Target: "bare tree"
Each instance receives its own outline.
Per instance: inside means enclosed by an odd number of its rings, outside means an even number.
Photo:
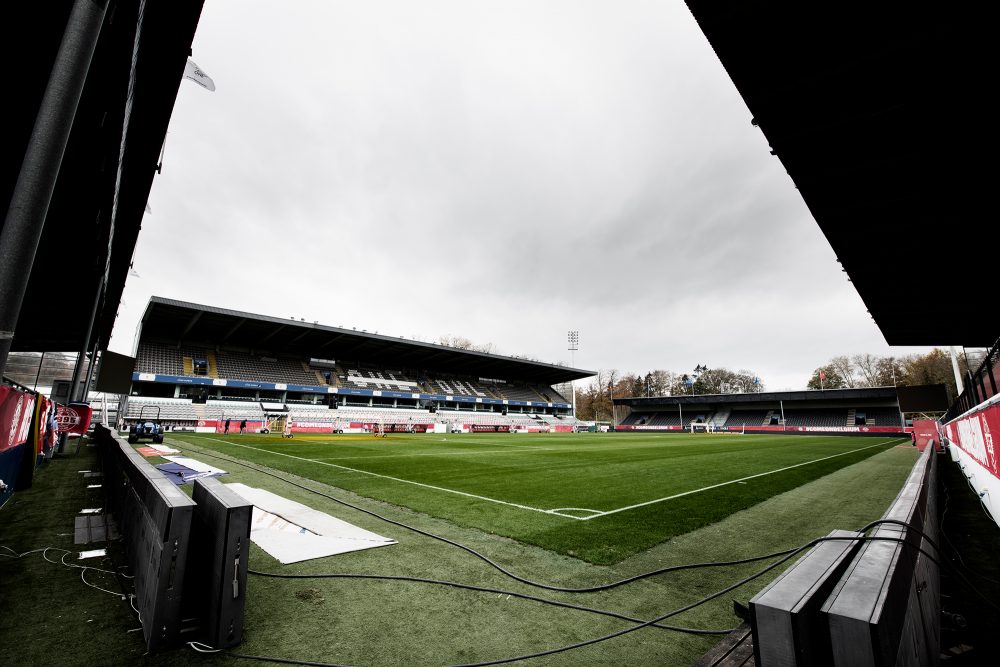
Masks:
[[[862,387],[874,387],[881,386],[880,381],[879,364],[881,358],[868,353],[854,355],[851,359],[851,361],[860,379],[857,386]]]
[[[859,384],[856,374],[856,370],[853,363],[849,357],[843,355],[834,357],[830,360],[829,365],[836,373],[840,378],[844,388],[857,388]]]
[[[461,349],[490,354],[495,353],[495,346],[492,342],[481,344],[477,344],[467,338],[461,336],[443,335],[438,338],[438,343],[444,346]]]
[[[892,356],[880,358],[877,365],[878,371],[877,380],[878,378],[878,386],[894,386],[899,385],[903,375],[903,367],[900,359]]]

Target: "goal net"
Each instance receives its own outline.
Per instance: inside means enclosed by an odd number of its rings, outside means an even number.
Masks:
[[[705,422],[691,422],[689,426],[691,434],[698,432],[705,433],[714,432],[715,428],[713,424]]]

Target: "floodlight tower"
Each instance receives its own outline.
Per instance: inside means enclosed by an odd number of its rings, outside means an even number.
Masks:
[[[571,353],[571,366],[575,369],[575,353],[578,349],[579,341],[579,332],[574,330],[568,331],[568,349]],[[572,404],[573,417],[576,418],[575,382],[575,380],[571,380]]]

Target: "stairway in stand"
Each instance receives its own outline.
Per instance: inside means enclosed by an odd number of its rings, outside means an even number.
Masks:
[[[708,422],[718,429],[723,426],[728,419],[731,412],[731,408],[723,408],[716,411],[712,416]]]

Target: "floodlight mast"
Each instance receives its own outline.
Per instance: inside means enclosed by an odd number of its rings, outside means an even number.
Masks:
[[[579,331],[572,330],[568,332],[568,350],[571,351],[571,365],[575,370],[575,353],[579,348]],[[571,381],[572,403],[572,413],[575,420],[576,417],[576,407],[575,384],[575,379]]]

